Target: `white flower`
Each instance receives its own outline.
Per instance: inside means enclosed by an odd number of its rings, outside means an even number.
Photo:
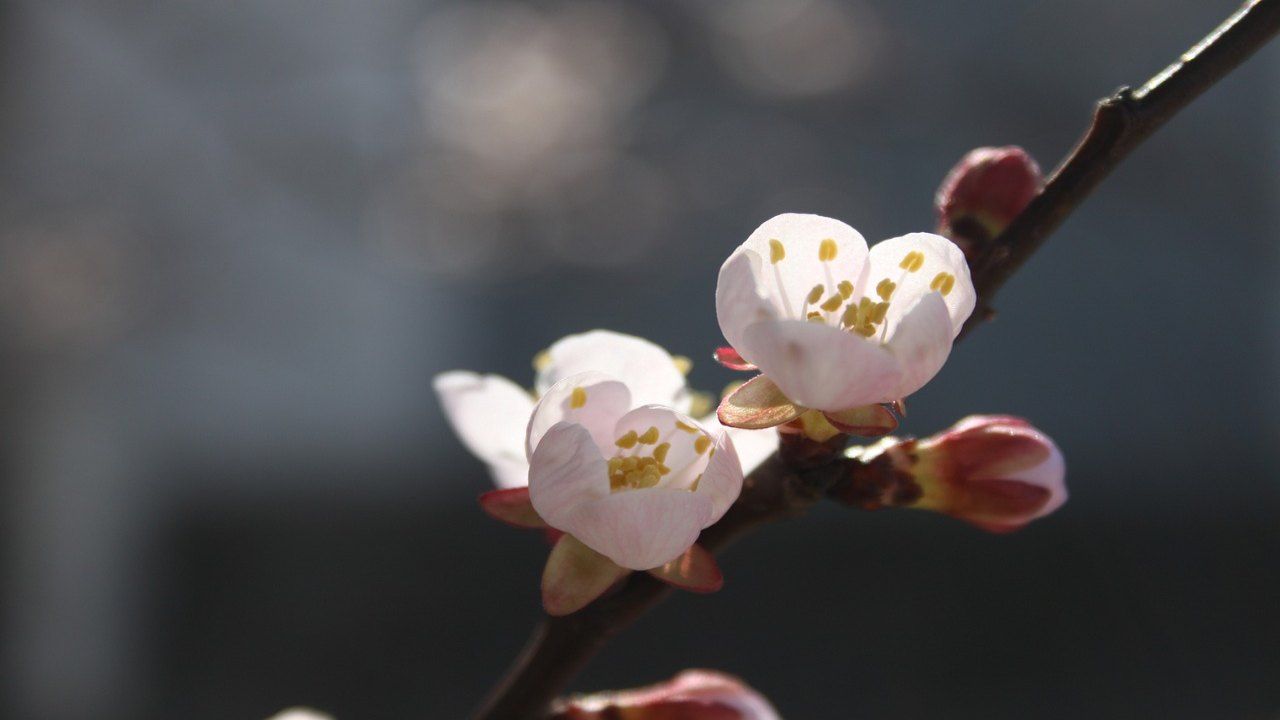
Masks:
[[[501,488],[527,486],[528,465],[524,448],[526,429],[537,398],[505,377],[462,371],[450,371],[436,376],[434,386],[450,423],[468,450],[488,465],[496,485]],[[596,330],[562,338],[537,359],[536,393],[540,394],[565,377],[588,370],[606,372],[624,382],[637,402],[663,404],[687,412],[691,397],[674,358],[659,346],[641,338],[604,330]]]
[[[744,476],[733,444],[725,432],[714,436],[687,415],[654,404],[633,408],[632,395],[625,383],[602,373],[588,372],[565,378],[545,392],[530,420],[526,445],[530,459],[529,494],[534,508],[549,526],[567,533],[624,569],[643,570],[659,567],[688,550],[703,529],[717,521],[738,497]]]
[[[482,375],[467,371],[449,371],[436,376],[434,386],[451,425],[469,451],[488,465],[498,488],[516,488],[528,485],[528,463],[525,450],[526,429],[537,398],[512,381],[498,375]],[[596,330],[562,338],[536,359],[535,393],[539,396],[561,379],[585,371],[600,371],[612,376],[626,385],[635,404],[657,404],[688,413],[692,399],[677,359],[658,345],[641,338],[605,330]],[[777,437],[775,432],[753,432],[734,429],[729,431],[741,454],[744,468],[749,472],[777,448]],[[713,414],[701,422],[714,432],[719,426]]]
[[[814,215],[784,214],[766,221],[723,263],[717,285],[717,314],[723,334],[737,352],[755,366],[798,406],[833,412],[901,399],[921,388],[941,369],[963,324],[973,310],[976,296],[963,253],[948,239],[927,233],[915,233],[883,241],[869,250],[859,232],[837,220]]]

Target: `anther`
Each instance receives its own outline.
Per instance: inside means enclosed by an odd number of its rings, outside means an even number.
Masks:
[[[574,409],[582,408],[587,403],[587,394],[584,388],[576,387],[571,391],[570,402],[570,407]]]
[[[883,322],[886,316],[889,305],[887,302],[882,302],[876,304],[871,310],[869,314],[869,319],[871,323],[876,324]]]
[[[827,262],[835,259],[838,253],[838,247],[835,241],[830,238],[821,240],[819,251],[819,261]]]
[[[710,446],[712,441],[710,437],[704,434],[699,436],[694,443],[695,452],[699,455],[705,453]]]
[[[925,259],[923,253],[916,251],[909,251],[898,266],[910,272],[916,272],[922,267]]]
[[[891,299],[892,295],[896,288],[896,284],[887,278],[885,278],[878,283],[875,289],[877,294],[882,300],[887,301]]]
[[[638,434],[633,430],[631,430],[615,441],[616,445],[622,448],[629,449],[636,446],[638,439]]]
[[[685,423],[681,421],[677,420],[676,423],[676,427],[681,430],[687,433],[693,434],[699,432],[699,428],[695,426]]]
[[[838,291],[843,299],[848,300],[852,295],[854,288],[853,284],[847,280],[842,280],[837,286]]]
[[[543,350],[534,356],[532,363],[534,370],[538,372],[544,371],[551,363],[551,356],[549,350]]]
[[[828,298],[820,307],[827,312],[833,312],[839,308],[843,303],[844,298],[838,293]]]
[[[653,458],[660,463],[664,463],[672,444],[668,442],[664,442],[655,447],[652,453]]]
[[[777,239],[769,239],[770,253],[770,260],[772,264],[777,264],[785,258],[785,248],[781,241]]]
[[[824,293],[825,289],[821,283],[812,288],[806,297],[806,303],[811,305],[817,303],[821,298]]]
[[[656,426],[652,426],[638,437],[638,442],[642,444],[655,444],[659,438],[659,432]]]
[[[678,355],[672,357],[673,363],[678,371],[683,375],[687,375],[692,370],[692,361],[687,357]]]

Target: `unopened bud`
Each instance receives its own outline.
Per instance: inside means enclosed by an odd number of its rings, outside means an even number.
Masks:
[[[780,720],[779,715],[763,696],[736,678],[710,670],[687,670],[669,681],[644,688],[574,697],[557,702],[550,720]]]
[[[931,510],[955,517],[992,532],[1010,532],[1058,509],[1067,499],[1064,459],[1053,441],[1020,417],[977,415],[966,418],[942,433],[920,440],[886,439],[855,454],[850,481],[836,492],[842,502],[868,509],[893,506]]]
[[[948,174],[938,189],[935,199],[939,232],[953,240],[971,259],[979,248],[1000,234],[1040,191],[1043,181],[1040,169],[1032,157],[1018,146],[988,147],[971,150]]]

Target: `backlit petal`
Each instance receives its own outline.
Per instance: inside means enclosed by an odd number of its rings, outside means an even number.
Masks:
[[[900,396],[893,395],[899,372],[897,360],[876,342],[826,324],[794,320],[757,323],[749,327],[744,334],[755,356],[750,358],[787,396],[800,405],[821,410],[840,410],[873,403],[890,401]]]
[[[718,521],[737,499],[740,495],[744,479],[742,466],[734,444],[727,433],[721,433],[716,440],[713,453],[697,485],[696,493],[708,497],[712,504],[712,512],[706,523],[707,527]]]
[[[569,423],[558,423],[546,432],[530,458],[529,493],[533,507],[549,526],[572,533],[571,522],[578,507],[595,499],[606,497],[610,494],[606,462],[590,433],[581,425]]]
[[[547,354],[548,362],[538,373],[536,384],[539,393],[545,393],[556,383],[570,376],[589,371],[601,372],[627,385],[634,405],[659,404],[671,407],[683,412],[688,410],[690,399],[685,379],[671,355],[661,347],[642,338],[606,330],[595,330],[562,338],[549,348]]]
[[[886,318],[890,328],[913,306],[917,298],[935,291],[931,287],[941,274],[954,277],[944,298],[952,329],[952,337],[956,336],[975,307],[976,297],[967,263],[961,250],[947,238],[929,233],[912,233],[883,241],[873,246],[869,254],[868,294],[874,294],[874,289],[881,280],[890,280],[895,286]],[[919,253],[923,258],[917,270],[909,271],[901,266],[909,253]]]
[[[527,484],[527,464],[524,447],[525,431],[534,407],[534,400],[527,391],[505,378],[494,375],[482,375],[465,371],[452,371],[436,376],[433,385],[449,422],[467,449],[489,465],[496,484],[500,487],[516,487]]]
[[[895,325],[887,342],[888,349],[900,363],[901,373],[897,387],[890,395],[894,398],[907,397],[928,383],[941,369],[950,353],[953,341],[951,324],[943,298],[937,293],[928,293],[917,300]]]
[[[617,492],[576,506],[565,530],[593,549],[608,557],[620,566],[635,570],[646,570],[660,566],[680,555],[691,546],[713,513],[710,497],[684,490],[656,488]]]
[[[604,452],[608,453],[613,441],[613,431],[616,421],[631,408],[631,395],[625,384],[601,372],[584,372],[563,379],[547,390],[538,402],[528,422],[525,447],[527,456],[531,456],[543,434],[552,426],[563,421],[580,424],[590,432]]]

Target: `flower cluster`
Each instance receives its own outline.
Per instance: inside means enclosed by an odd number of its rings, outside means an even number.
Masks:
[[[1001,417],[974,417],[935,437],[919,441],[890,438],[838,457],[849,436],[880,437],[896,430],[905,414],[905,400],[937,375],[977,301],[965,254],[955,242],[940,235],[914,232],[869,246],[859,232],[837,219],[788,213],[768,220],[733,251],[720,269],[716,292],[716,314],[728,345],[716,351],[716,360],[732,369],[759,373],[724,396],[715,412],[684,380],[690,363],[641,338],[600,330],[564,337],[536,357],[532,392],[503,377],[460,371],[439,374],[434,383],[449,420],[465,445],[489,467],[497,489],[480,496],[485,512],[513,526],[541,529],[553,545],[542,579],[543,605],[552,616],[576,612],[637,570],[689,591],[714,592],[724,580],[712,554],[697,543],[702,532],[727,514],[743,490],[745,477],[779,448],[779,431],[788,439],[781,458],[797,468],[814,458],[848,463],[850,480],[837,488],[839,500],[868,509],[890,505],[935,510],[993,531],[1009,531],[1052,511],[1065,499],[1062,456],[1049,439],[1021,420]],[[948,178],[944,207],[995,222],[1013,201],[1004,181],[992,212],[982,211],[984,178],[1016,175],[1007,153],[977,158]],[[566,717],[596,717],[580,706]]]

